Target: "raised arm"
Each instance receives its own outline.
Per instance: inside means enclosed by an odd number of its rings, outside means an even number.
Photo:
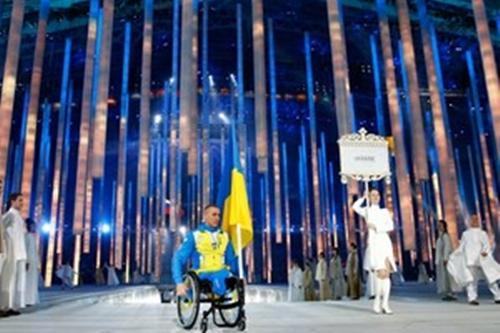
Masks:
[[[363,202],[365,201],[365,197],[362,197],[355,201],[352,207],[353,209],[356,213],[364,218],[366,218],[366,207],[362,207]]]

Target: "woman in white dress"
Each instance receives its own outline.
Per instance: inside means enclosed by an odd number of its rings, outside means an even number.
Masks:
[[[295,302],[304,301],[305,297],[304,288],[304,274],[301,268],[294,259],[292,262],[292,267],[289,273],[289,302]]]
[[[442,297],[442,301],[452,301],[457,299],[453,293],[451,285],[451,278],[446,266],[450,256],[453,251],[453,246],[447,230],[447,223],[443,220],[438,221],[438,237],[436,243],[435,259],[436,273],[437,291]]]
[[[26,239],[27,261],[26,284],[26,305],[29,306],[35,305],[39,303],[39,295],[38,290],[39,282],[38,280],[39,276],[39,272],[38,268],[39,260],[36,242],[36,223],[31,219],[27,219],[26,222],[27,228]]]
[[[368,261],[373,271],[375,271],[375,297],[373,307],[374,312],[378,314],[382,313],[393,314],[389,306],[389,300],[391,285],[390,274],[396,271],[396,266],[394,256],[392,243],[388,233],[394,230],[394,224],[390,212],[385,208],[380,208],[379,204],[381,199],[378,190],[372,189],[369,194],[370,200],[370,207],[362,207],[363,203],[367,198],[363,197],[357,200],[353,206],[354,211],[365,219],[368,228],[371,232],[368,245],[370,249]]]

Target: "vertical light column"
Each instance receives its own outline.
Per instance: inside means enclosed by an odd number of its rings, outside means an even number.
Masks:
[[[376,94],[375,104],[377,124],[378,134],[387,137],[387,133],[385,127],[385,119],[383,105],[383,98],[381,77],[382,73],[380,69],[379,49],[377,45],[376,35],[370,35],[370,42],[372,57],[373,72]],[[392,191],[392,184],[387,184],[385,187],[385,203],[388,210],[393,213],[394,217],[393,217],[395,225],[395,237],[393,240],[393,246],[398,258],[398,262],[402,264],[402,256],[400,234],[400,227],[401,223],[398,212],[395,211],[394,200],[397,204],[397,198],[392,197],[397,193]],[[390,157],[390,164],[393,174],[396,173],[393,157],[394,153],[390,143],[391,156]]]
[[[91,111],[92,105],[91,101],[92,97],[92,90],[94,67],[94,57],[96,48],[97,24],[99,12],[98,5],[98,0],[92,0],[90,4],[89,21],[87,31],[87,41],[83,83],[81,113],[81,121],[80,125],[78,155],[76,186],[73,226],[73,232],[76,238],[80,238],[85,231],[83,249],[87,254],[90,250],[90,222],[90,210],[86,210],[86,202],[91,199],[87,197],[92,180],[89,176],[89,168],[91,160],[91,142],[92,122]],[[73,266],[76,272],[79,273],[80,254],[75,251],[74,256]]]
[[[299,194],[301,225],[300,232],[302,236],[302,250],[303,258],[308,258],[308,242],[307,231],[306,212],[305,203],[304,178],[304,172],[302,160],[302,145],[300,145],[298,149],[298,156],[299,156],[297,169],[298,169],[299,190]]]
[[[210,111],[210,84],[208,66],[208,27],[209,5],[207,0],[203,0],[202,37],[202,83],[203,87],[202,104],[202,121],[201,123],[202,127],[201,162],[202,172],[200,182],[203,186],[202,193],[202,205],[203,207],[209,204],[210,188],[210,184],[209,180],[210,176],[210,169],[209,162],[210,158],[209,139],[209,131],[210,123],[209,125]]]
[[[409,108],[411,119],[411,128],[413,171],[415,178],[415,184],[414,188],[417,212],[418,229],[421,230],[425,225],[425,212],[423,200],[423,189],[425,185],[425,181],[429,180],[427,161],[427,156],[423,126],[419,87],[414,49],[407,0],[397,0],[397,7],[400,31],[402,43],[402,60],[404,64],[408,86]],[[449,231],[453,239],[456,232],[456,228],[451,222],[449,226]],[[421,249],[423,257],[427,256],[426,246],[422,246]],[[426,242],[425,236],[423,232],[422,242]]]
[[[438,202],[444,209],[440,210],[445,214],[441,218],[445,218],[450,227],[449,232],[455,245],[458,243],[457,222],[457,208],[458,192],[456,180],[454,159],[450,155],[453,151],[451,137],[446,133],[450,133],[448,117],[446,108],[445,93],[443,85],[441,68],[439,58],[439,51],[433,30],[432,24],[429,20],[424,0],[419,0],[418,3],[424,54],[431,101],[433,113],[433,118],[435,133],[434,133],[439,163],[439,177],[441,181],[440,189],[443,196]]]
[[[349,109],[349,87],[348,68],[347,63],[345,38],[343,28],[343,22],[339,0],[327,0],[327,7],[329,26],[329,32],[331,48],[331,53],[333,70],[335,94],[335,104],[337,120],[339,132],[339,136],[350,133],[353,128],[353,115]]]
[[[279,142],[278,121],[276,95],[277,94],[276,87],[275,49],[274,44],[274,31],[272,19],[268,19],[268,40],[269,60],[270,92],[271,122],[272,136],[272,160],[273,168],[274,190],[274,205],[275,209],[274,216],[275,221],[276,243],[282,243],[282,221],[281,202],[280,157],[279,148],[280,150]]]
[[[114,10],[114,0],[104,0],[103,5],[103,20],[102,35],[99,65],[99,77],[97,89],[96,106],[95,118],[92,148],[93,155],[92,160],[92,177],[97,178],[104,177],[104,168],[106,145],[107,119],[108,109],[108,95],[110,71],[112,41]],[[99,203],[100,206],[98,216],[102,213],[102,203]]]
[[[328,165],[329,178],[329,182],[331,197],[331,212],[333,239],[333,246],[335,247],[339,247],[338,230],[337,218],[336,211],[335,198],[334,175],[333,162],[329,162]]]
[[[335,111],[339,137],[352,132],[355,130],[354,117],[354,112],[350,98],[350,85],[348,71],[347,56],[342,14],[341,5],[341,1],[337,0],[327,0],[327,11],[329,26],[329,31],[335,94]],[[347,196],[344,201],[344,219],[346,227],[347,241],[356,242],[354,221],[351,212],[351,208],[353,195],[357,194],[357,186],[355,182],[350,182],[347,186]]]
[[[332,247],[332,236],[330,204],[330,199],[329,182],[327,170],[327,149],[325,137],[324,133],[321,133],[320,136],[321,148],[321,152],[319,153],[320,169],[321,180],[320,180],[323,190],[323,211],[324,221],[323,230],[325,234],[326,238],[325,248],[327,253]]]
[[[242,162],[242,168],[246,171],[246,175],[250,174],[253,171],[247,167],[247,144],[248,140],[247,135],[247,123],[245,106],[244,101],[244,67],[243,22],[242,6],[239,2],[237,5],[237,91],[238,131],[240,150],[240,159]],[[247,175],[244,179],[248,179]],[[252,247],[248,247],[249,251]],[[249,189],[248,185],[246,189]]]
[[[35,144],[37,129],[37,116],[39,108],[40,91],[43,67],[44,54],[45,50],[47,21],[48,17],[50,2],[49,0],[40,0],[38,27],[35,45],[33,65],[30,87],[30,96],[28,109],[27,130],[25,139],[22,186],[21,192],[25,194],[22,216],[28,216],[32,217],[34,213],[34,206],[32,200],[37,191],[33,191],[33,182],[35,150],[36,150]]]
[[[136,229],[136,259],[140,258],[141,252],[144,248],[144,244],[140,244],[145,242],[140,238],[143,231],[142,223],[144,219],[143,212],[143,198],[147,198],[148,194],[148,171],[150,140],[150,103],[151,67],[153,16],[153,0],[144,0],[144,19],[143,34],[142,55],[141,78],[140,124],[139,145],[139,155],[137,181]],[[142,269],[143,271],[145,260],[140,260]],[[137,264],[139,264],[139,260],[137,260]]]
[[[128,127],[129,99],[128,89],[129,75],[130,51],[131,29],[131,25],[128,21],[125,25],[122,76],[120,111],[119,144],[118,149],[117,192],[116,209],[115,214],[116,218],[115,239],[115,267],[121,270],[123,261],[123,236],[125,220],[125,193],[127,185],[126,175],[127,173],[127,159],[128,143],[127,145],[128,136],[127,125]]]
[[[34,217],[35,221],[41,221],[42,219],[44,200],[44,193],[47,186],[46,186],[50,161],[50,152],[51,146],[50,133],[50,122],[51,108],[49,103],[45,102],[42,107],[42,114],[41,135],[40,140],[41,144],[39,158],[39,163],[37,173],[37,182],[36,187]]]
[[[264,191],[265,194],[264,199],[265,203],[264,210],[265,208],[266,234],[266,254],[267,254],[266,258],[267,276],[266,274],[267,283],[272,283],[272,253],[273,253],[272,248],[272,240],[271,236],[272,232],[271,222],[270,201],[269,177],[269,173],[267,171],[264,177],[264,186],[265,190]]]
[[[71,137],[71,120],[73,96],[73,83],[71,82],[68,87],[68,96],[66,104],[66,110],[65,112],[66,116],[64,134],[63,151],[62,155],[63,161],[61,173],[61,184],[60,186],[61,190],[59,206],[57,214],[57,220],[59,224],[57,238],[57,262],[58,266],[63,264],[63,244],[66,210],[67,206],[68,190],[69,165]]]
[[[177,167],[178,163],[177,159],[178,139],[178,99],[177,95],[179,84],[179,18],[179,0],[174,0],[172,9],[173,11],[172,62],[172,72],[171,83],[172,87],[171,94],[171,111],[169,148],[169,159],[170,163],[169,170],[169,190],[170,210],[169,223],[171,231],[176,231],[177,223],[177,173],[178,175]]]
[[[405,250],[415,250],[415,233],[413,213],[413,207],[411,195],[411,188],[409,174],[407,168],[407,160],[401,123],[400,120],[400,112],[395,71],[389,26],[386,9],[386,5],[385,0],[377,0],[377,8],[385,74],[386,78],[385,81],[389,110],[391,128],[391,132],[394,139],[394,151],[396,158],[396,175],[399,197],[399,207],[402,221],[403,231],[403,241]]]
[[[182,0],[182,19],[181,42],[181,54],[180,89],[180,115],[179,122],[180,148],[183,150],[191,150],[192,146],[191,133],[193,126],[192,122],[197,123],[197,109],[196,109],[197,101],[192,98],[196,97],[197,83],[195,76],[197,69],[197,9],[197,4],[198,0]],[[196,115],[195,119],[191,118]]]
[[[252,20],[253,48],[254,80],[254,91],[255,99],[254,106],[255,114],[256,154],[258,163],[257,168],[258,172],[263,173],[267,171],[268,155],[267,122],[266,84],[265,63],[265,48],[263,0],[252,0]]]
[[[316,249],[318,254],[324,250],[324,246],[322,229],[324,224],[322,215],[320,209],[320,193],[318,157],[316,122],[316,116],[314,94],[314,85],[313,70],[311,56],[311,50],[310,37],[307,31],[304,36],[304,50],[306,59],[307,89],[309,116],[309,125],[311,154],[312,178],[313,200],[313,212],[315,221],[316,241]]]
[[[303,176],[304,204],[304,211],[305,215],[304,220],[304,231],[306,234],[306,239],[307,251],[308,257],[312,257],[313,253],[312,248],[312,234],[310,208],[310,193],[309,174],[310,174],[307,161],[307,148],[306,131],[304,126],[301,126],[301,154],[298,156],[301,156]]]
[[[483,68],[488,96],[489,105],[492,113],[493,125],[492,129],[495,137],[497,160],[495,171],[500,175],[500,129],[498,125],[500,122],[500,87],[498,75],[498,68],[496,64],[494,50],[491,41],[488,18],[484,2],[483,0],[472,0],[472,4],[480,49]]]
[[[54,166],[53,184],[52,188],[51,201],[50,226],[47,254],[45,276],[45,286],[50,287],[52,283],[52,275],[53,271],[56,234],[56,228],[59,224],[58,234],[62,233],[63,220],[58,220],[59,206],[61,194],[61,185],[64,142],[65,122],[70,120],[66,119],[67,103],[67,89],[69,78],[71,47],[71,39],[66,39],[61,84],[60,102],[59,106],[55,157]]]
[[[470,51],[466,51],[466,59],[472,96],[473,109],[471,109],[473,124],[473,130],[477,129],[477,137],[474,141],[476,153],[476,162],[478,169],[482,174],[481,178],[484,182],[484,187],[486,188],[487,198],[484,203],[487,211],[490,215],[490,219],[496,238],[500,237],[500,231],[495,221],[500,221],[500,210],[498,198],[495,194],[494,180],[492,167],[493,163],[488,152],[487,141],[487,133],[484,128],[483,124],[483,120],[481,116],[481,109],[477,84],[477,79],[472,55]]]
[[[5,185],[5,181],[10,138],[12,115],[14,104],[16,84],[21,36],[24,14],[25,0],[13,0],[9,31],[2,84],[0,102],[0,119],[3,119],[0,123],[0,181]],[[3,191],[7,186],[3,186],[0,194],[0,198],[5,197]]]
[[[427,157],[425,145],[425,137],[423,127],[422,113],[421,106],[414,48],[407,0],[397,0],[397,6],[400,32],[404,54],[404,66],[407,72],[410,108],[411,116],[412,140],[412,145],[414,165],[415,174],[417,181],[426,180],[428,179]]]
[[[285,220],[285,239],[287,258],[287,272],[291,269],[292,251],[291,233],[290,216],[290,208],[289,191],[288,168],[287,147],[286,143],[282,143],[281,153],[283,158],[281,158],[283,165],[283,188],[284,198]]]

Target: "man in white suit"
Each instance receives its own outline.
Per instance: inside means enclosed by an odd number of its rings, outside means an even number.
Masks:
[[[20,213],[23,203],[23,199],[21,193],[15,193],[10,195],[8,203],[10,209],[3,216],[1,222],[5,231],[4,236],[6,251],[5,261],[2,270],[0,280],[0,302],[1,316],[20,315],[19,309],[25,307],[26,275],[27,266],[26,262],[27,258],[25,239],[26,230],[24,221]]]
[[[500,304],[500,290],[498,284],[500,277],[500,265],[493,259],[487,233],[481,229],[479,219],[477,215],[472,215],[469,229],[464,232],[461,239],[459,248],[452,254],[447,267],[455,282],[461,286],[466,288],[469,304],[474,305],[479,305],[477,289],[479,280],[485,275],[489,289],[493,295],[495,304]]]

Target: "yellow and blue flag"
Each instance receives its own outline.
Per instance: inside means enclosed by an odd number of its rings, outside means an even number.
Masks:
[[[240,250],[247,246],[253,240],[253,228],[244,175],[241,165],[236,136],[235,124],[231,123],[229,143],[226,155],[217,198],[217,204],[222,210],[222,229],[228,233],[236,253],[240,254]],[[238,244],[237,229],[240,225],[241,235],[241,244]]]

